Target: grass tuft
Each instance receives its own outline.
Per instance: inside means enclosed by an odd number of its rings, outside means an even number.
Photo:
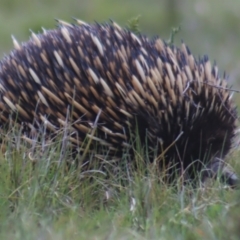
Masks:
[[[3,130],[2,135],[2,142],[5,146],[0,155],[0,219],[1,223],[0,230],[0,237],[10,239],[107,239],[227,239],[237,239],[238,233],[238,216],[235,211],[239,212],[237,197],[240,192],[226,188],[217,181],[211,182],[204,188],[197,188],[190,185],[182,185],[180,178],[172,185],[166,185],[163,180],[165,173],[155,169],[154,164],[146,164],[147,155],[136,137],[135,144],[135,159],[131,159],[126,151],[121,159],[104,155],[94,157],[90,154],[87,158],[88,166],[82,162],[77,165],[75,163],[79,158],[78,154],[72,155],[72,149],[67,139],[63,145],[61,141],[65,135],[64,131],[52,140],[39,135],[37,139],[31,142],[22,138],[18,127],[13,127],[11,131]],[[231,231],[231,238],[225,233]]]

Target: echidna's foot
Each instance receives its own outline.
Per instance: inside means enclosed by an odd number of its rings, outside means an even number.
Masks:
[[[239,183],[239,179],[234,170],[221,159],[216,157],[208,164],[207,168],[203,170],[202,175],[202,181],[203,185],[208,178],[212,178],[216,179],[219,175],[220,176],[220,180],[233,188],[238,187]]]

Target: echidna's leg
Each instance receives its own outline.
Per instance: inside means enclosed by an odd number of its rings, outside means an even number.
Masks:
[[[209,163],[207,168],[203,170],[202,177],[202,182],[204,183],[207,178],[216,178],[220,173],[220,180],[226,183],[230,186],[232,187],[236,187],[240,184],[239,179],[234,171],[221,159],[216,157]]]

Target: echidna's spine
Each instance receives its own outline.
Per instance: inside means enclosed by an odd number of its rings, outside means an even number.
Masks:
[[[72,141],[81,143],[87,136],[112,150],[122,149],[127,146],[131,146],[129,143],[130,135],[134,135],[137,125],[140,138],[144,144],[147,139],[150,150],[158,148],[158,155],[167,162],[169,166],[176,164],[177,167],[200,170],[203,164],[195,163],[198,158],[204,163],[208,163],[213,157],[224,157],[230,149],[236,126],[237,113],[231,99],[226,79],[220,77],[216,65],[212,66],[207,57],[196,60],[184,43],[181,49],[169,46],[159,38],[149,39],[143,35],[138,36],[127,30],[123,29],[116,24],[88,24],[78,21],[79,25],[73,25],[62,22],[60,27],[55,30],[46,31],[42,34],[37,35],[33,33],[31,40],[21,45],[14,39],[15,50],[2,60],[0,67],[1,113],[0,118],[2,123],[6,123],[11,112],[18,115],[18,121],[26,123],[30,127],[38,128],[43,122],[51,132],[55,132],[66,123],[66,115],[79,135],[77,139],[73,137]],[[97,126],[97,136],[92,134],[93,126]]]

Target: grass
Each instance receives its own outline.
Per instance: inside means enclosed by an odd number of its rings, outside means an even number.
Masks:
[[[107,171],[102,172],[101,168],[94,166],[94,170],[79,167],[69,164],[70,154],[68,147],[64,147],[65,156],[61,157],[61,146],[59,141],[42,141],[32,145],[19,138],[18,130],[14,128],[6,132],[2,140],[7,143],[5,147],[5,153],[0,155],[0,239],[7,239],[151,239],[238,239],[238,231],[240,206],[238,201],[239,191],[227,188],[217,181],[210,181],[205,188],[194,188],[190,185],[183,186],[179,180],[172,185],[167,185],[162,182],[163,173],[159,173],[149,165],[144,164],[140,148],[135,160],[138,164],[138,169],[132,172],[127,160],[123,157],[121,166],[116,170],[114,166],[106,177]],[[232,156],[232,164],[235,165],[239,155],[236,151]],[[98,165],[102,165],[101,160]]]

